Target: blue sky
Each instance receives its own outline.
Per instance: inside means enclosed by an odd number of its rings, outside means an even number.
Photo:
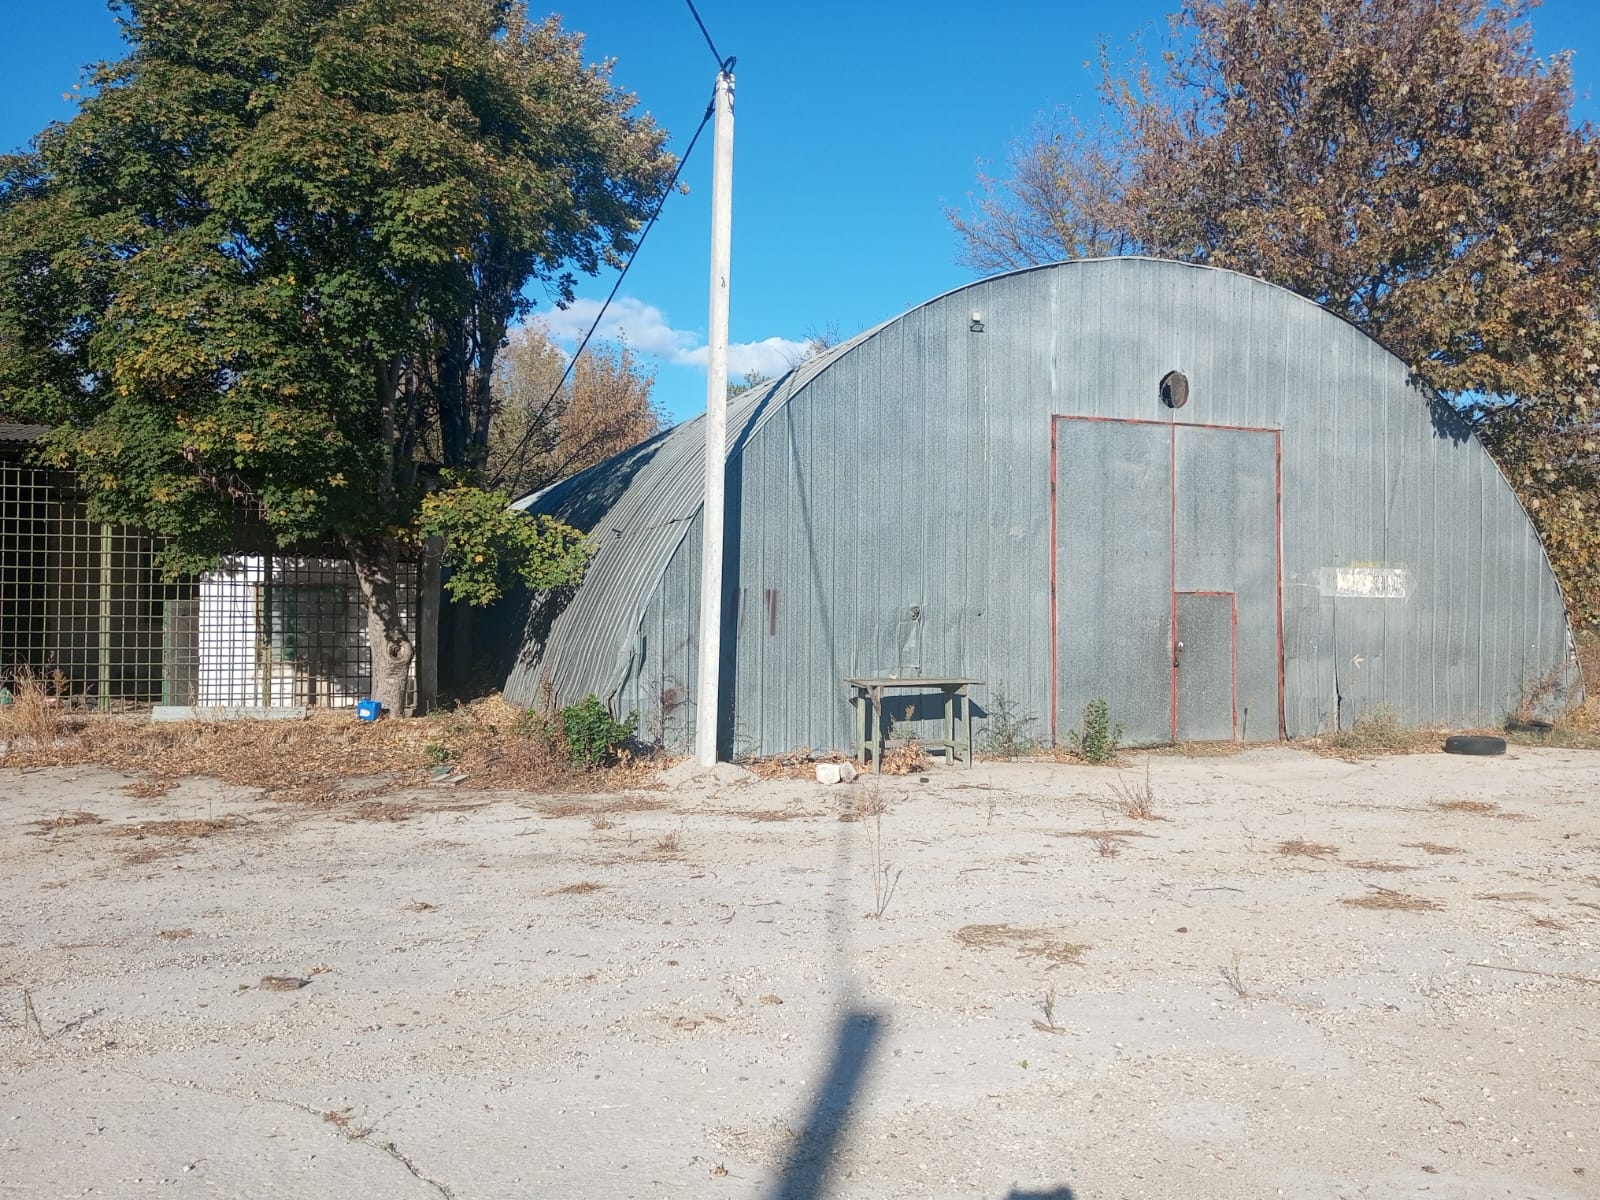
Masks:
[[[1075,3],[814,1],[802,6],[754,0],[696,0],[721,54],[738,56],[731,329],[734,367],[777,373],[811,330],[833,327],[846,337],[973,278],[955,259],[959,247],[942,210],[965,203],[981,159],[999,168],[1010,142],[1028,131],[1039,113],[1061,106],[1091,112],[1094,78],[1086,66],[1104,37],[1119,54],[1128,37],[1143,30],[1153,45],[1177,0],[1130,0],[1120,5]],[[705,404],[703,356],[708,284],[710,132],[685,170],[691,194],[671,197],[607,321],[659,365],[657,395],[674,419],[691,415]],[[614,78],[668,129],[680,151],[697,126],[711,92],[715,61],[681,0],[573,0],[561,10],[566,27],[586,33],[589,57],[616,60]],[[51,120],[71,117],[69,94],[83,64],[124,53],[115,23],[102,0],[0,0],[6,33],[6,71],[0,75],[0,147],[15,149]],[[1548,0],[1533,16],[1535,46],[1542,55],[1572,49],[1578,117],[1600,123],[1600,6],[1598,0]],[[610,276],[581,282],[578,305],[564,314],[539,305],[568,345],[612,286]]]

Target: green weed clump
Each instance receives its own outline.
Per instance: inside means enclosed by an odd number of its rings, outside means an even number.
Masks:
[[[637,713],[630,713],[626,721],[617,721],[592,692],[581,703],[561,709],[561,728],[571,761],[582,768],[589,769],[615,761],[637,728]]]
[[[1082,729],[1069,732],[1068,737],[1075,752],[1087,762],[1099,764],[1115,761],[1123,731],[1122,725],[1112,723],[1107,702],[1102,698],[1096,698],[1085,705],[1082,718]]]

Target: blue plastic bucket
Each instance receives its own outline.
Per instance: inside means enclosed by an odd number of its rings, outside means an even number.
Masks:
[[[359,720],[371,722],[378,720],[383,708],[380,703],[371,699],[360,699],[356,705],[357,715]]]

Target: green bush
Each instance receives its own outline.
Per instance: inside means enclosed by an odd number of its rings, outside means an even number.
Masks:
[[[625,722],[618,722],[592,692],[581,703],[561,709],[561,727],[571,762],[586,769],[593,768],[613,759],[634,733],[637,723],[637,713],[631,713]]]
[[[1071,731],[1068,736],[1075,751],[1085,760],[1092,763],[1108,763],[1115,759],[1123,730],[1121,725],[1111,723],[1107,702],[1102,698],[1097,698],[1086,705],[1083,711],[1082,731]]]

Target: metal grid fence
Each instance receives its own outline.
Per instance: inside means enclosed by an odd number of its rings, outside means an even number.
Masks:
[[[0,684],[28,673],[66,706],[114,711],[154,705],[349,706],[370,692],[371,664],[364,603],[349,563],[330,557],[268,553],[236,555],[200,578],[163,580],[153,559],[161,543],[127,528],[90,523],[66,476],[0,456]],[[415,638],[418,573],[410,568],[402,576],[407,624]]]

